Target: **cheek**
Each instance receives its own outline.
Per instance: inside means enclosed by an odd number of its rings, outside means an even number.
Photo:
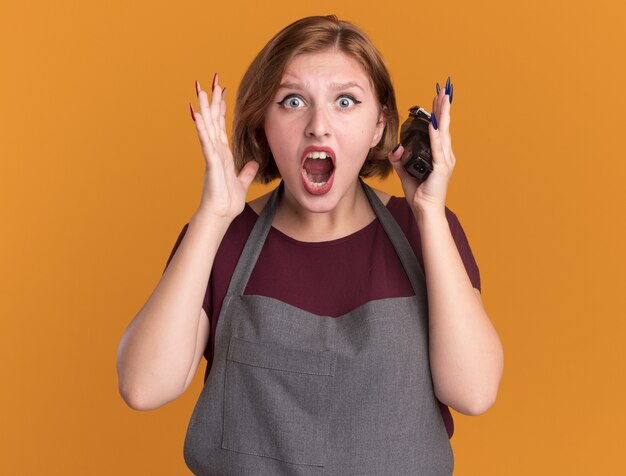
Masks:
[[[275,121],[266,121],[264,128],[265,136],[269,146],[273,151],[279,150],[281,146],[281,136],[282,136],[280,127]]]
[[[367,143],[368,148],[375,146],[378,142],[382,136],[381,132],[377,124],[368,123],[361,126],[359,132],[359,137],[363,143]]]
[[[277,144],[293,142],[293,141],[298,136],[298,132],[301,127],[297,121],[284,119],[280,120],[274,118],[270,118],[266,120],[264,128],[266,137],[270,140]]]

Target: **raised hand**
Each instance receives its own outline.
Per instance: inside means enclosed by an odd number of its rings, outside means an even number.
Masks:
[[[401,179],[402,186],[406,197],[414,212],[420,212],[433,209],[444,212],[448,186],[456,161],[451,145],[450,124],[450,112],[453,93],[453,88],[448,77],[445,89],[441,89],[437,83],[437,93],[433,101],[429,132],[433,165],[433,171],[425,181],[421,182],[406,172],[402,165],[406,157],[403,157],[404,149],[401,145],[388,154],[388,158]]]
[[[198,97],[200,112],[195,112],[190,103],[191,116],[195,123],[206,165],[201,202],[197,214],[209,214],[223,219],[231,220],[243,210],[247,191],[258,170],[259,164],[253,160],[249,161],[237,176],[231,150],[229,146],[225,123],[226,107],[225,97],[226,89],[221,87],[218,83],[217,72],[213,78],[211,99],[196,80],[196,92]]]

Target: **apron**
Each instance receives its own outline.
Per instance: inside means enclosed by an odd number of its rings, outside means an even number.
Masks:
[[[453,470],[453,454],[431,380],[428,347],[428,312],[424,274],[403,232],[371,188],[361,181],[373,209],[395,249],[415,291],[415,296],[373,300],[337,318],[316,315],[273,298],[243,294],[271,226],[283,186],[282,181],[272,194],[251,232],[235,269],[223,302],[216,330],[214,362],[189,422],[184,447],[185,462],[195,475],[227,476],[384,475],[451,475]]]

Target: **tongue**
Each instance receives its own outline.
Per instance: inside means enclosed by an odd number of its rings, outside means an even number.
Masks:
[[[324,182],[328,181],[333,170],[333,165],[331,159],[318,159],[306,158],[303,166],[306,171],[308,179],[313,182],[318,183]]]

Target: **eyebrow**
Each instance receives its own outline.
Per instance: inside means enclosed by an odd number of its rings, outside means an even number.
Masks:
[[[334,82],[330,85],[332,89],[339,90],[348,89],[354,87],[360,89],[365,92],[363,88],[359,84],[355,82],[337,83]],[[288,82],[284,82],[280,84],[279,89],[297,89],[295,90],[303,89],[307,89],[300,83]]]

